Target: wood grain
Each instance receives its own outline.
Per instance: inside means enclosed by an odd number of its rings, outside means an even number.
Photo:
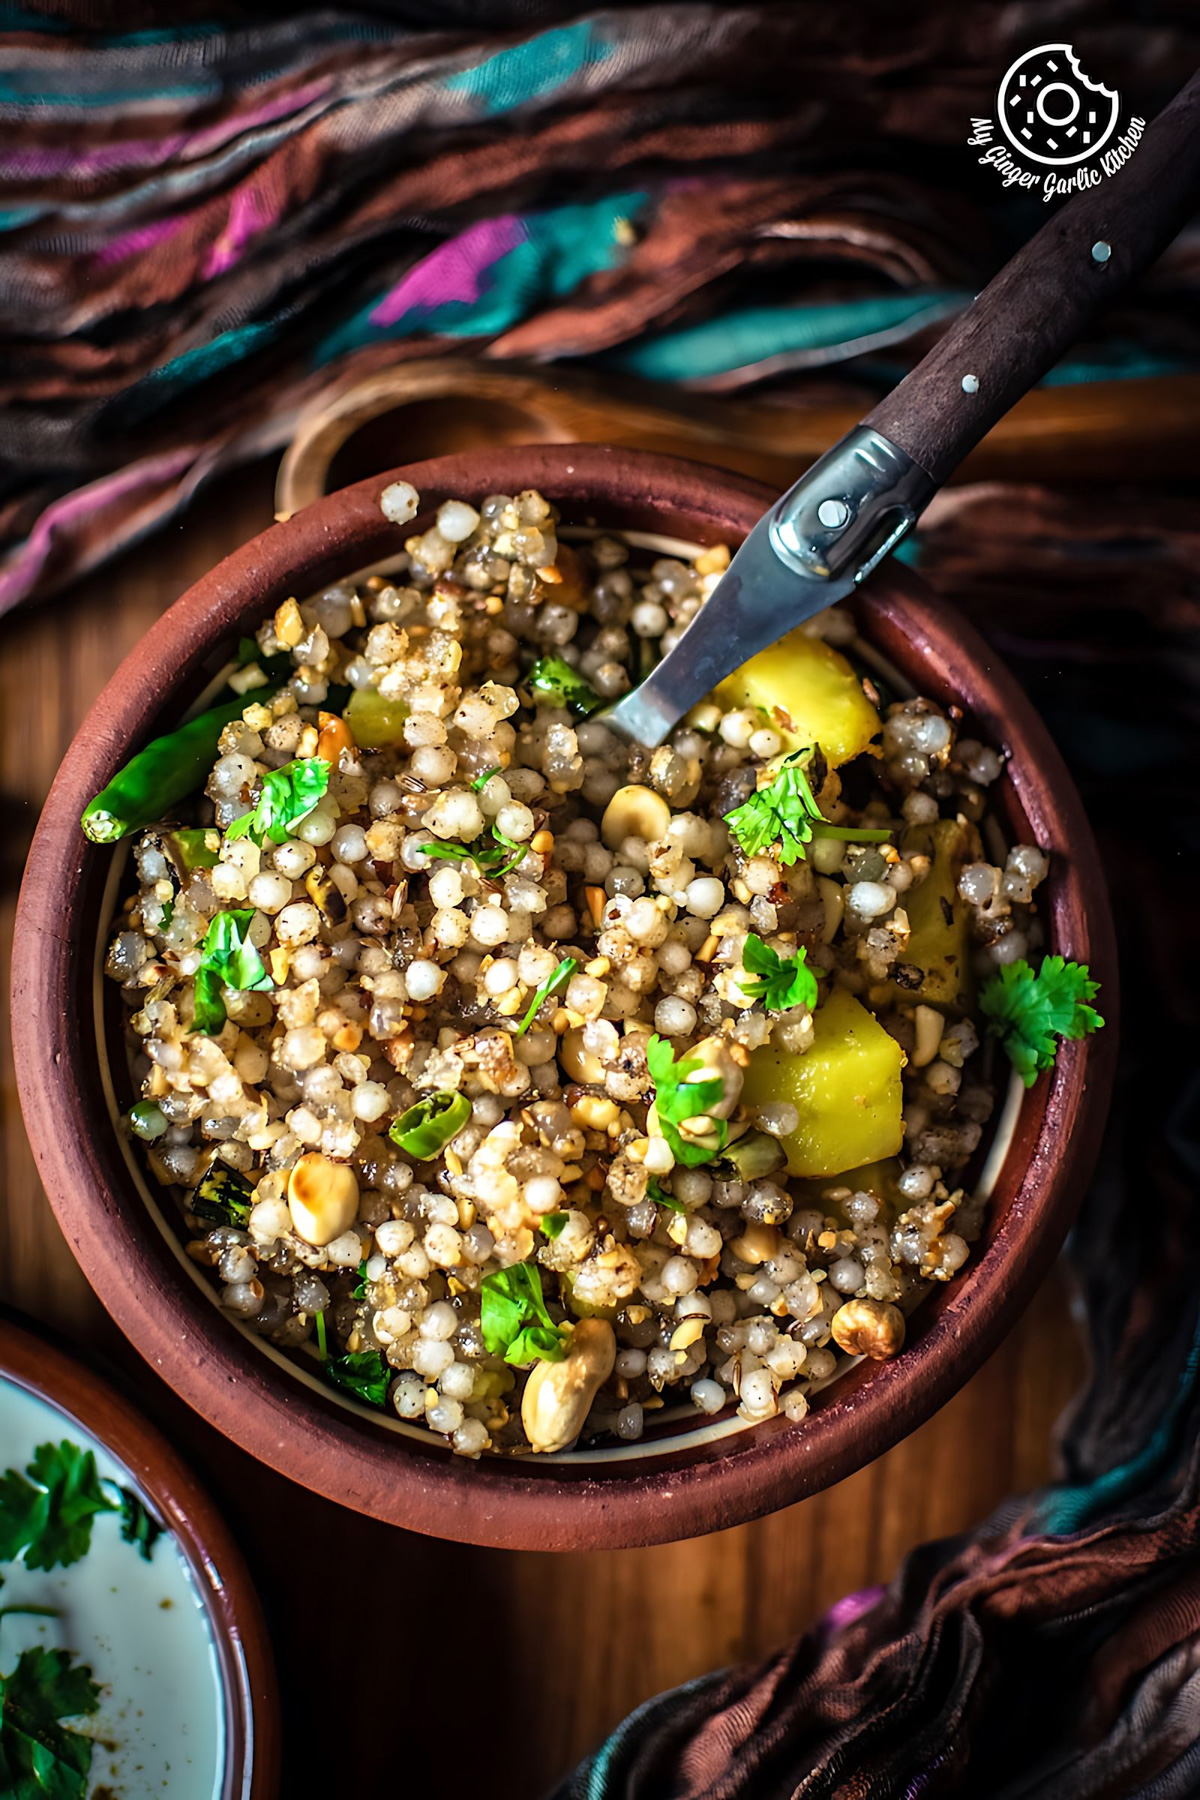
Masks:
[[[1008,1492],[1034,1485],[1050,1473],[1052,1424],[1081,1378],[1082,1356],[1059,1276],[1053,1275],[998,1353],[943,1412],[878,1462],[823,1495],[760,1522],[689,1543],[625,1552],[557,1556],[475,1550],[418,1538],[350,1514],[291,1486],[229,1445],[191,1414],[121,1339],[90,1293],[40,1191],[18,1112],[6,1021],[0,1072],[0,1159],[6,1203],[0,1216],[0,1298],[57,1330],[66,1342],[113,1363],[220,1502],[256,1576],[274,1640],[285,1716],[285,1792],[351,1793],[386,1769],[402,1770],[408,1790],[530,1800],[638,1702],[664,1686],[775,1646],[816,1619],[842,1594],[891,1577],[902,1553],[924,1539],[968,1529]],[[12,619],[0,633],[0,772],[7,824],[0,944],[7,963],[16,885],[37,811],[73,730],[113,668],[166,604],[224,553],[259,529],[271,514],[271,470],[259,469],[226,482],[179,526],[61,599]],[[463,1711],[474,1720],[487,1769],[463,1761]],[[396,1739],[392,1724],[401,1709],[422,1722]],[[467,1691],[451,1677],[465,1655]]]

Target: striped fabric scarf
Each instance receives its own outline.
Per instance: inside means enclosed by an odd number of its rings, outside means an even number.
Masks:
[[[222,20],[141,0],[60,0],[40,11],[0,6],[0,607],[49,592],[174,514],[214,472],[284,445],[302,404],[380,363],[464,349],[497,358],[588,359],[657,379],[730,384],[792,369],[825,371],[855,397],[896,379],[935,323],[960,307],[1032,221],[983,185],[962,148],[969,118],[989,106],[999,71],[1027,33],[1025,6],[970,0],[927,17],[872,0],[848,10],[802,0],[763,5],[646,4],[585,14],[533,0],[316,10],[285,18],[247,8]],[[1083,56],[1119,70],[1126,101],[1150,114],[1200,60],[1200,30],[1147,30],[1135,6],[1057,3]],[[1200,362],[1195,251],[1185,243],[1108,334],[1101,361],[1133,373]]]
[[[589,362],[660,380],[728,386],[774,377],[788,399],[866,396],[893,380],[1038,219],[963,174],[964,130],[1031,29],[1025,5],[972,0],[941,10],[862,4],[644,4],[588,13],[538,0],[397,0],[389,7],[214,16],[187,0],[61,0],[37,12],[0,6],[0,551],[0,609],[49,593],[176,513],[213,473],[284,445],[299,409],[332,385],[396,359],[457,354]],[[1069,1249],[1089,1317],[1094,1372],[1065,1436],[1063,1480],[1004,1508],[967,1537],[919,1549],[888,1588],[848,1597],[813,1631],[762,1666],[719,1673],[643,1706],[560,1790],[561,1800],[711,1800],[963,1794],[1009,1800],[1191,1796],[1200,1790],[1198,1357],[1200,1106],[1193,1047],[1200,1003],[1188,858],[1200,849],[1194,761],[1200,544],[1194,496],[1127,493],[1113,502],[997,484],[940,496],[921,536],[924,572],[979,620],[1026,679],[1074,766],[1112,871],[1124,958],[1124,1066],[1102,1169]],[[1200,61],[1198,22],[1149,25],[1142,6],[1058,0],[1040,11],[1148,117]],[[1195,368],[1200,361],[1197,240],[1188,237],[1060,377]]]

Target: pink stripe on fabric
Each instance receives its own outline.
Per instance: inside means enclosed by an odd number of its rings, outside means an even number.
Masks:
[[[201,271],[206,280],[225,272],[236,264],[247,244],[266,228],[273,224],[278,216],[277,209],[271,207],[253,185],[238,188],[233,195],[225,227],[211,248]]]
[[[102,266],[110,264],[152,248],[181,230],[191,215],[186,213],[175,217],[163,219],[136,229],[114,240],[96,254],[95,261]]]
[[[150,487],[183,474],[197,458],[196,446],[147,459],[75,490],[49,506],[41,513],[17,553],[0,572],[0,612],[29,592],[52,551],[56,532],[79,517],[102,511],[106,505],[144,487]]]
[[[824,1621],[828,1628],[835,1631],[851,1625],[875,1606],[885,1593],[883,1585],[875,1585],[855,1592],[836,1602],[826,1615]]]
[[[490,267],[525,239],[524,225],[518,215],[503,215],[479,222],[437,248],[421,259],[369,313],[372,324],[390,327],[412,308],[431,310],[451,302],[473,303],[481,296],[483,276]]]
[[[96,147],[82,156],[70,148],[15,151],[0,162],[0,174],[28,179],[56,174],[68,169],[80,176],[111,171],[142,162],[150,168],[181,156],[185,152],[206,153],[257,127],[296,113],[329,90],[329,80],[317,80],[294,92],[281,95],[252,112],[232,116],[195,132],[178,132],[161,139],[126,140]]]

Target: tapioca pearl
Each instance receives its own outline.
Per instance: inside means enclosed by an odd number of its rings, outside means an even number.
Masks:
[[[436,963],[426,959],[416,959],[405,971],[405,984],[409,999],[418,1003],[425,1003],[435,998],[444,984],[446,978],[445,971]]]
[[[296,837],[308,845],[321,846],[330,842],[337,831],[338,823],[334,804],[323,801],[293,828]]]
[[[475,508],[462,501],[448,499],[438,510],[436,517],[438,530],[443,539],[452,544],[460,544],[470,537],[480,524],[480,515]]]

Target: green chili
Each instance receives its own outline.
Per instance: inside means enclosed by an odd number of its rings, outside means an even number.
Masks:
[[[430,1160],[459,1133],[470,1117],[471,1105],[465,1096],[455,1091],[443,1090],[434,1093],[408,1109],[395,1120],[389,1129],[389,1136],[403,1151],[421,1160]]]
[[[203,786],[216,754],[220,735],[226,725],[240,718],[246,706],[269,699],[276,688],[264,687],[225,702],[197,716],[173,732],[154,740],[133,757],[89,804],[80,819],[84,834],[96,844],[110,844],[164,817],[176,805]]]
[[[250,1183],[237,1172],[225,1167],[215,1166],[206,1173],[187,1202],[187,1208],[196,1217],[210,1224],[244,1228],[251,1210],[253,1190]]]

